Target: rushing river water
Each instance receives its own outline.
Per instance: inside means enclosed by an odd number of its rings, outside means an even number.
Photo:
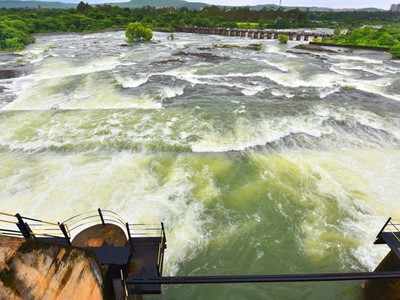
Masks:
[[[26,73],[17,78],[0,80],[0,210],[15,211],[50,219],[62,219],[80,212],[103,208],[112,209],[131,222],[166,222],[168,244],[166,270],[168,274],[192,275],[209,274],[265,274],[372,270],[387,251],[386,247],[372,246],[375,235],[388,216],[400,217],[400,63],[390,60],[388,54],[362,51],[351,53],[294,53],[272,41],[263,41],[264,51],[212,48],[217,43],[250,44],[250,40],[224,37],[177,34],[175,41],[167,41],[167,34],[155,34],[156,43],[124,47],[123,32],[85,35],[62,35],[42,36],[20,56],[4,55],[0,56],[0,69],[22,64]],[[362,291],[359,283],[329,283],[325,284],[307,284],[167,287],[162,299],[359,299]]]

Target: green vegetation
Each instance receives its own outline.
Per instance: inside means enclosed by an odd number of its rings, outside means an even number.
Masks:
[[[241,29],[259,29],[260,27],[260,23],[252,22],[238,22],[235,27]]]
[[[134,9],[109,5],[91,6],[82,2],[74,9],[0,9],[0,49],[19,50],[33,41],[32,34],[37,33],[70,32],[92,32],[106,30],[124,29],[131,23],[139,22],[153,30],[173,32],[180,27],[188,26],[262,29],[269,28],[294,28],[305,27],[356,28],[364,24],[394,24],[400,21],[400,15],[387,12],[366,12],[362,11],[342,12],[326,12],[304,11],[297,9],[285,10],[269,8],[265,8],[258,10],[247,7],[226,7],[208,6],[200,10],[191,10],[187,8],[162,8],[146,7]],[[390,38],[385,35],[382,39],[386,40]],[[339,29],[335,32],[341,37]]]
[[[0,49],[4,49],[19,50],[23,49],[26,45],[33,42],[34,40],[30,33],[29,28],[24,21],[18,20],[5,19],[5,20],[0,22]]]
[[[391,47],[390,51],[392,55],[396,58],[400,59],[400,43],[397,43],[397,44],[392,47]]]
[[[134,22],[136,23],[129,23],[126,29],[125,35],[129,43],[131,43],[143,41],[149,41],[153,38],[153,34],[152,30],[148,27],[138,22]]]
[[[281,44],[287,44],[289,39],[288,35],[284,34],[279,34],[278,39]]]
[[[349,46],[361,46],[375,48],[388,49],[395,58],[400,58],[400,27],[396,26],[386,26],[381,28],[367,27],[360,28],[352,30],[349,30],[346,34],[342,34],[337,32],[333,38],[327,38],[322,40],[323,43],[327,43],[331,44]]]

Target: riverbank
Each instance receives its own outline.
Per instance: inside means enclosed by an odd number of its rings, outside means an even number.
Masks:
[[[380,28],[368,27],[366,26],[352,30],[344,34],[340,33],[336,33],[335,36],[329,38],[325,38],[318,42],[329,46],[348,47],[346,48],[361,49],[383,51],[387,51],[392,54],[393,58],[400,59],[400,27],[396,25],[391,25]]]
[[[390,51],[390,47],[378,46],[367,46],[352,44],[340,44],[325,42],[312,41],[311,43],[310,41],[310,45],[322,46],[333,47],[341,48],[356,49],[366,50],[381,51]]]

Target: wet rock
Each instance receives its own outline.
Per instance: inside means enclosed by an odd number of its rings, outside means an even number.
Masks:
[[[309,51],[316,52],[323,52],[336,54],[341,53],[348,52],[352,52],[351,50],[341,49],[342,48],[334,49],[328,48],[326,47],[313,44],[302,44],[295,46],[293,49]]]
[[[172,55],[176,56],[193,57],[204,59],[207,61],[211,61],[228,60],[229,58],[225,56],[221,56],[215,55],[211,53],[201,52],[191,52],[179,51]]]
[[[130,46],[126,43],[123,43],[118,46],[122,47],[126,47]]]
[[[14,69],[0,69],[0,79],[8,79],[15,78],[21,76],[21,71]]]
[[[165,60],[159,61],[153,62],[149,65],[163,65],[173,63],[183,63],[184,61],[180,59],[169,59]]]
[[[101,272],[94,259],[88,256],[84,251],[70,247],[51,246],[46,244],[14,238],[0,236],[0,299],[89,299],[98,300],[103,299],[102,292],[102,281]]]
[[[214,48],[210,47],[198,47],[197,49],[201,51],[210,51]]]
[[[247,50],[260,51],[263,49],[263,45],[259,43],[255,43],[244,46],[232,44],[216,44],[213,46],[214,48],[231,49],[243,49]]]

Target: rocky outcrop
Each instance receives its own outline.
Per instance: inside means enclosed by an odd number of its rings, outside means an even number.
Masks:
[[[8,79],[20,77],[22,74],[22,72],[18,70],[14,69],[0,69],[0,79]]]
[[[82,250],[76,248],[55,246],[33,241],[25,241],[21,239],[0,236],[0,299],[89,299],[98,300],[103,299],[101,271],[95,260]]]

